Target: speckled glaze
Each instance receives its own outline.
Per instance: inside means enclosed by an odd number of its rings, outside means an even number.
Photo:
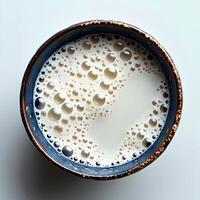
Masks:
[[[163,47],[150,35],[136,27],[122,22],[98,20],[94,20],[77,24],[59,32],[49,39],[40,47],[31,60],[25,72],[22,83],[20,95],[20,110],[23,122],[27,132],[31,140],[41,153],[47,158],[62,169],[83,177],[104,180],[117,178],[129,175],[142,169],[159,157],[166,148],[172,139],[177,129],[180,120],[182,108],[182,90],[180,78],[174,63],[169,55]],[[63,45],[86,34],[99,33],[99,32],[119,34],[134,40],[140,43],[154,55],[159,61],[167,79],[170,91],[170,108],[166,123],[160,135],[151,147],[139,157],[127,163],[117,166],[104,168],[97,167],[85,166],[70,160],[60,154],[53,148],[50,145],[41,132],[36,120],[33,107],[33,91],[36,78],[45,61],[49,58],[50,55]]]

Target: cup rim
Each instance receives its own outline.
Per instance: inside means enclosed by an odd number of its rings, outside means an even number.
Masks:
[[[182,110],[183,97],[182,92],[182,86],[179,74],[173,61],[169,54],[157,40],[149,34],[137,27],[126,23],[117,21],[109,20],[91,20],[89,21],[82,22],[71,26],[58,32],[51,37],[45,42],[41,45],[32,58],[27,67],[24,74],[22,81],[20,93],[20,111],[22,120],[27,133],[29,137],[35,146],[42,154],[46,158],[60,168],[71,173],[82,177],[94,179],[99,180],[106,180],[113,179],[130,175],[137,172],[141,170],[150,164],[160,156],[164,151],[168,145],[171,141],[178,127],[180,121]],[[86,27],[90,25],[99,25],[97,24],[113,25],[117,26],[121,28],[134,30],[139,34],[143,36],[148,41],[154,44],[159,51],[162,52],[168,63],[175,78],[177,85],[177,102],[175,118],[173,124],[167,132],[165,140],[160,144],[158,149],[151,155],[147,158],[140,164],[133,168],[131,168],[123,172],[123,174],[116,175],[114,174],[105,176],[93,175],[84,174],[80,172],[65,168],[65,167],[56,161],[46,153],[40,144],[33,135],[33,131],[30,127],[26,113],[26,103],[24,95],[23,95],[25,91],[29,75],[30,72],[34,64],[38,57],[46,48],[52,41],[56,40],[60,37],[65,33],[69,32],[77,28],[82,28]]]

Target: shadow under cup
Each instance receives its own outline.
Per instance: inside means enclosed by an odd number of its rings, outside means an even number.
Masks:
[[[56,34],[44,43],[38,50],[31,60],[24,75],[21,89],[20,100],[20,109],[23,122],[27,132],[30,138],[35,145],[47,158],[60,167],[68,171],[84,177],[99,179],[111,179],[129,175],[142,169],[156,159],[165,149],[173,137],[175,133],[180,119],[182,107],[182,91],[180,79],[178,73],[172,60],[168,54],[158,42],[148,34],[133,26],[119,22],[96,20],[94,21],[84,22],[70,27]],[[58,49],[62,46],[76,39],[89,34],[97,34],[99,33],[109,33],[118,34],[131,39],[139,43],[152,53],[158,61],[166,77],[169,86],[170,96],[170,105],[168,115],[163,129],[159,136],[156,140],[145,152],[135,159],[124,164],[111,167],[99,167],[85,166],[68,159],[51,147],[51,146],[45,138],[40,129],[37,123],[37,120],[35,116],[33,104],[33,91],[37,77],[45,61]]]

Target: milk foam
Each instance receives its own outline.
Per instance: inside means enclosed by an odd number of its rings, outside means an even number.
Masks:
[[[136,42],[118,35],[108,34],[98,34],[85,36],[75,41],[68,43],[55,52],[44,64],[37,78],[34,90],[34,108],[38,124],[43,134],[49,142],[56,150],[67,158],[85,165],[96,166],[111,166],[125,163],[136,158],[148,149],[155,141],[164,127],[169,108],[169,89],[164,75],[156,59],[144,48]]]

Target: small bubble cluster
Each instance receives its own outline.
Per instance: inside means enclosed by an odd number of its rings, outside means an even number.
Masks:
[[[163,129],[169,109],[169,103],[170,99],[168,86],[164,75],[156,59],[146,49],[136,42],[121,36],[112,34],[93,34],[88,35],[64,45],[49,57],[43,66],[36,80],[34,91],[34,105],[35,115],[39,126],[42,132],[51,145],[61,154],[66,158],[87,166],[109,166],[118,165],[129,161],[135,159],[148,149],[155,141]],[[106,160],[108,156],[95,140],[92,140],[88,134],[89,129],[94,120],[99,119],[105,119],[112,114],[112,107],[118,100],[120,89],[124,87],[128,79],[133,79],[142,74],[149,77],[157,76],[159,80],[155,89],[155,97],[149,104],[150,112],[143,113],[144,117],[131,123],[123,133],[123,139],[117,152]],[[106,137],[103,132],[101,137]]]

